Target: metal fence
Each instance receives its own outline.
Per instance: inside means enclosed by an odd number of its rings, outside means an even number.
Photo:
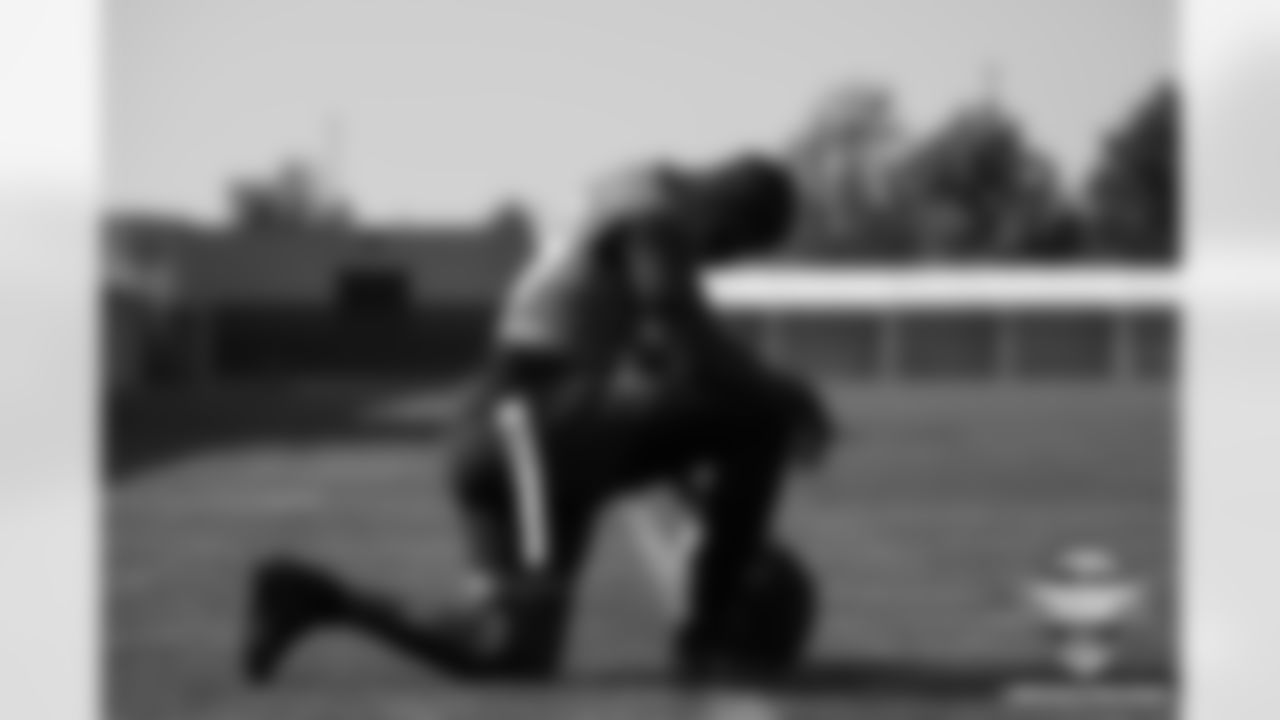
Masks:
[[[1132,308],[1050,309],[1039,307],[1030,309],[864,310],[795,310],[742,313],[736,318],[743,330],[778,361],[812,372],[869,381],[1006,381],[1026,382],[1068,380],[1095,382],[1120,381],[1166,381],[1177,374],[1180,323],[1176,310],[1168,308]]]
[[[1022,309],[954,308],[943,310],[908,308],[753,309],[735,312],[734,322],[771,357],[803,372],[862,382],[914,382],[1165,381],[1174,377],[1178,367],[1179,319],[1176,309],[1143,307],[1053,309],[1040,306]],[[201,318],[181,318],[171,325],[158,355],[170,381],[181,384],[312,375],[377,378],[391,375],[447,382],[471,372],[482,359],[492,318],[491,307],[440,307],[411,317],[354,322],[322,312],[246,310]]]

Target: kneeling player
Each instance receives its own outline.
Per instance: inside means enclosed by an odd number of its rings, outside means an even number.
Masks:
[[[719,623],[767,530],[794,430],[795,387],[764,368],[715,319],[703,292],[698,270],[714,262],[766,250],[782,240],[791,221],[794,199],[786,174],[769,162],[749,157],[701,178],[666,172],[648,173],[623,186],[602,217],[577,239],[535,260],[516,285],[499,326],[488,384],[460,436],[454,477],[479,572],[458,611],[417,623],[387,603],[338,585],[335,579],[292,561],[270,564],[258,576],[249,662],[254,677],[269,676],[294,640],[320,622],[341,622],[366,630],[446,670],[472,677],[543,677],[558,669],[575,583],[602,507],[629,488],[652,478],[689,478],[696,467],[707,472],[704,498],[706,538],[695,564],[692,610],[679,642],[685,669],[696,672],[719,662],[725,630]],[[661,359],[662,368],[642,371],[638,390],[628,391],[618,384],[619,371],[644,348]]]

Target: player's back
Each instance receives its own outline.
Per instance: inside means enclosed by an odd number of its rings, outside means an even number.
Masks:
[[[607,262],[604,236],[594,226],[580,225],[570,229],[566,236],[541,244],[533,258],[519,273],[506,298],[498,321],[496,341],[502,346],[558,356],[576,365],[593,365],[607,362],[625,342],[632,329],[631,305],[624,286]]]
[[[628,229],[668,210],[671,199],[668,178],[650,167],[613,176],[600,185],[584,207],[552,235],[542,237],[534,257],[521,272],[508,295],[497,329],[499,344],[559,355],[576,364],[611,363],[632,339],[638,325],[637,306],[620,260],[621,243],[633,242],[638,233],[628,233]]]

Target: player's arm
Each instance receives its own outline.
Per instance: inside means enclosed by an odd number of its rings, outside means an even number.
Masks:
[[[701,282],[699,267],[688,245],[677,235],[679,229],[656,220],[645,223],[637,223],[625,231],[632,234],[618,244],[620,281],[627,284],[640,317],[644,319],[644,342],[666,354],[675,354],[673,359],[696,377],[721,380],[742,380],[749,376],[758,376],[765,369],[753,351],[731,331],[716,313]]]
[[[824,455],[835,433],[834,422],[814,388],[802,380],[769,365],[752,346],[736,335],[716,312],[701,281],[698,264],[680,252],[687,246],[660,235],[662,227],[649,227],[654,235],[628,245],[627,270],[636,300],[643,305],[642,315],[650,319],[644,341],[654,348],[660,362],[677,365],[698,383],[714,383],[769,395],[780,413],[789,418],[793,436],[793,449],[799,458],[815,462]]]

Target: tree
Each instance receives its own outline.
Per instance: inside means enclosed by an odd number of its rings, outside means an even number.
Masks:
[[[1061,220],[1062,202],[1053,166],[1046,156],[1028,142],[1014,118],[992,105],[982,105],[961,111],[914,148],[897,172],[895,191],[902,212],[910,217],[912,240],[918,253],[925,257],[1014,259],[1035,255],[1031,243],[1050,224]]]
[[[1179,97],[1172,83],[1162,82],[1145,96],[1131,113],[1107,138],[1099,163],[1089,183],[1091,221],[1097,251],[1108,256],[1147,260],[1173,260],[1177,258],[1181,226],[1179,208],[1181,161],[1178,146],[1180,118]]]
[[[233,199],[239,224],[249,229],[274,231],[287,230],[312,230],[343,225],[349,220],[346,208],[336,201],[325,197],[319,179],[309,166],[300,162],[288,162],[281,167],[274,176],[240,183],[235,189]]]
[[[850,84],[840,88],[821,103],[792,146],[792,159],[802,180],[807,210],[797,244],[801,254],[809,256],[877,255],[881,252],[876,248],[888,238],[879,228],[888,201],[887,190],[892,165],[901,142],[901,131],[893,98],[888,91],[875,85]]]
[[[522,202],[512,199],[501,203],[494,212],[489,222],[493,237],[501,241],[492,247],[505,255],[509,251],[517,256],[526,257],[533,252],[539,230],[537,219],[533,211]]]
[[[1047,211],[1030,230],[1019,247],[1020,251],[1018,257],[1025,260],[1039,262],[1061,262],[1082,260],[1088,257],[1087,234],[1084,216],[1080,209],[1065,202],[1060,202]]]

